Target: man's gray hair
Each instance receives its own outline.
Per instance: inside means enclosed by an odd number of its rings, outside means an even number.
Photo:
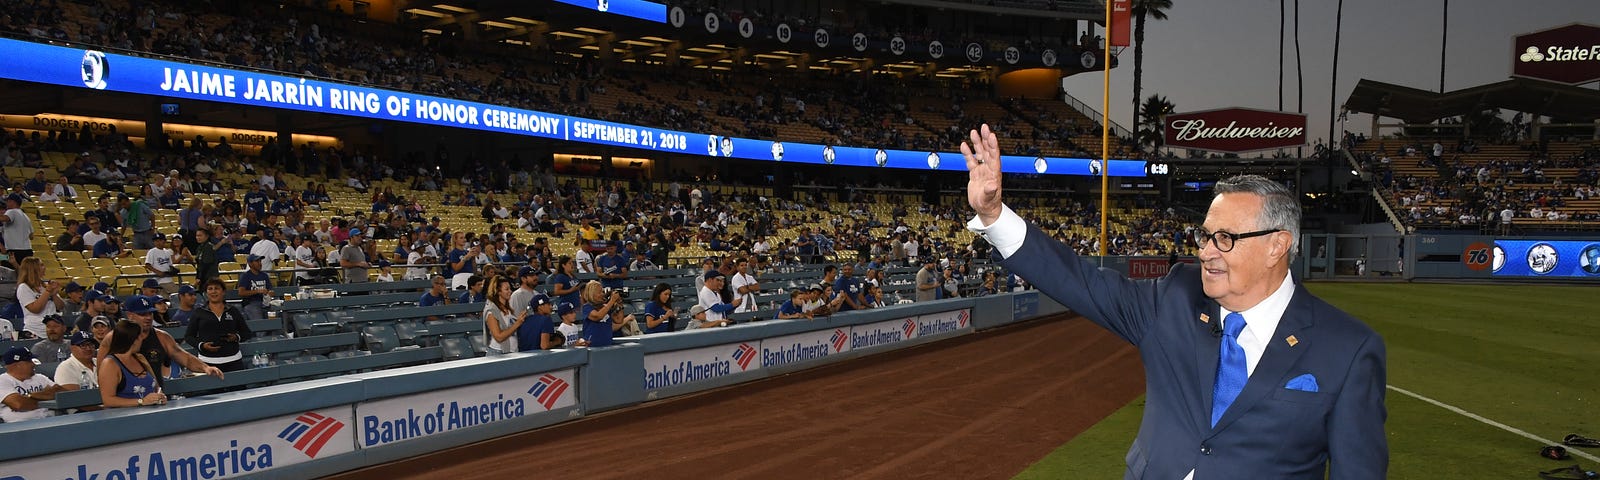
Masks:
[[[1216,183],[1213,190],[1216,195],[1227,193],[1249,193],[1263,198],[1263,208],[1256,221],[1256,229],[1280,229],[1291,233],[1290,255],[1298,255],[1301,218],[1301,208],[1297,196],[1283,184],[1259,175],[1239,175],[1222,180]]]

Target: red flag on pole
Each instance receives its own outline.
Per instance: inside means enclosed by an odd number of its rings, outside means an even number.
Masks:
[[[1131,27],[1131,0],[1112,0],[1112,7],[1111,25],[1109,27],[1109,35],[1108,46],[1115,46],[1126,47],[1131,45],[1130,37]]]

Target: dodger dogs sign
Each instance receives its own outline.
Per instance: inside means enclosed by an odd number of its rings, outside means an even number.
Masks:
[[[1306,142],[1306,117],[1302,114],[1241,108],[1224,109],[1168,115],[1163,118],[1164,134],[1166,146],[1235,153],[1262,150],[1304,146]]]

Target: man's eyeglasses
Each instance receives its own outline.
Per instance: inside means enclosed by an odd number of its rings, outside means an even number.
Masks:
[[[1211,232],[1202,228],[1196,231],[1194,238],[1198,249],[1204,249],[1208,243],[1214,244],[1220,252],[1230,252],[1238,240],[1266,235],[1282,231],[1282,229],[1275,228],[1238,234],[1223,231]]]

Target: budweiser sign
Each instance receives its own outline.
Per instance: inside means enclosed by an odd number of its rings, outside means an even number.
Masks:
[[[1163,118],[1165,142],[1167,146],[1236,153],[1241,152],[1302,146],[1306,144],[1306,118],[1303,114],[1238,108],[1216,110],[1168,115]]]
[[[1600,79],[1600,27],[1583,24],[1572,24],[1566,26],[1520,35],[1514,38],[1512,54],[1512,75],[1574,85],[1580,85]]]

